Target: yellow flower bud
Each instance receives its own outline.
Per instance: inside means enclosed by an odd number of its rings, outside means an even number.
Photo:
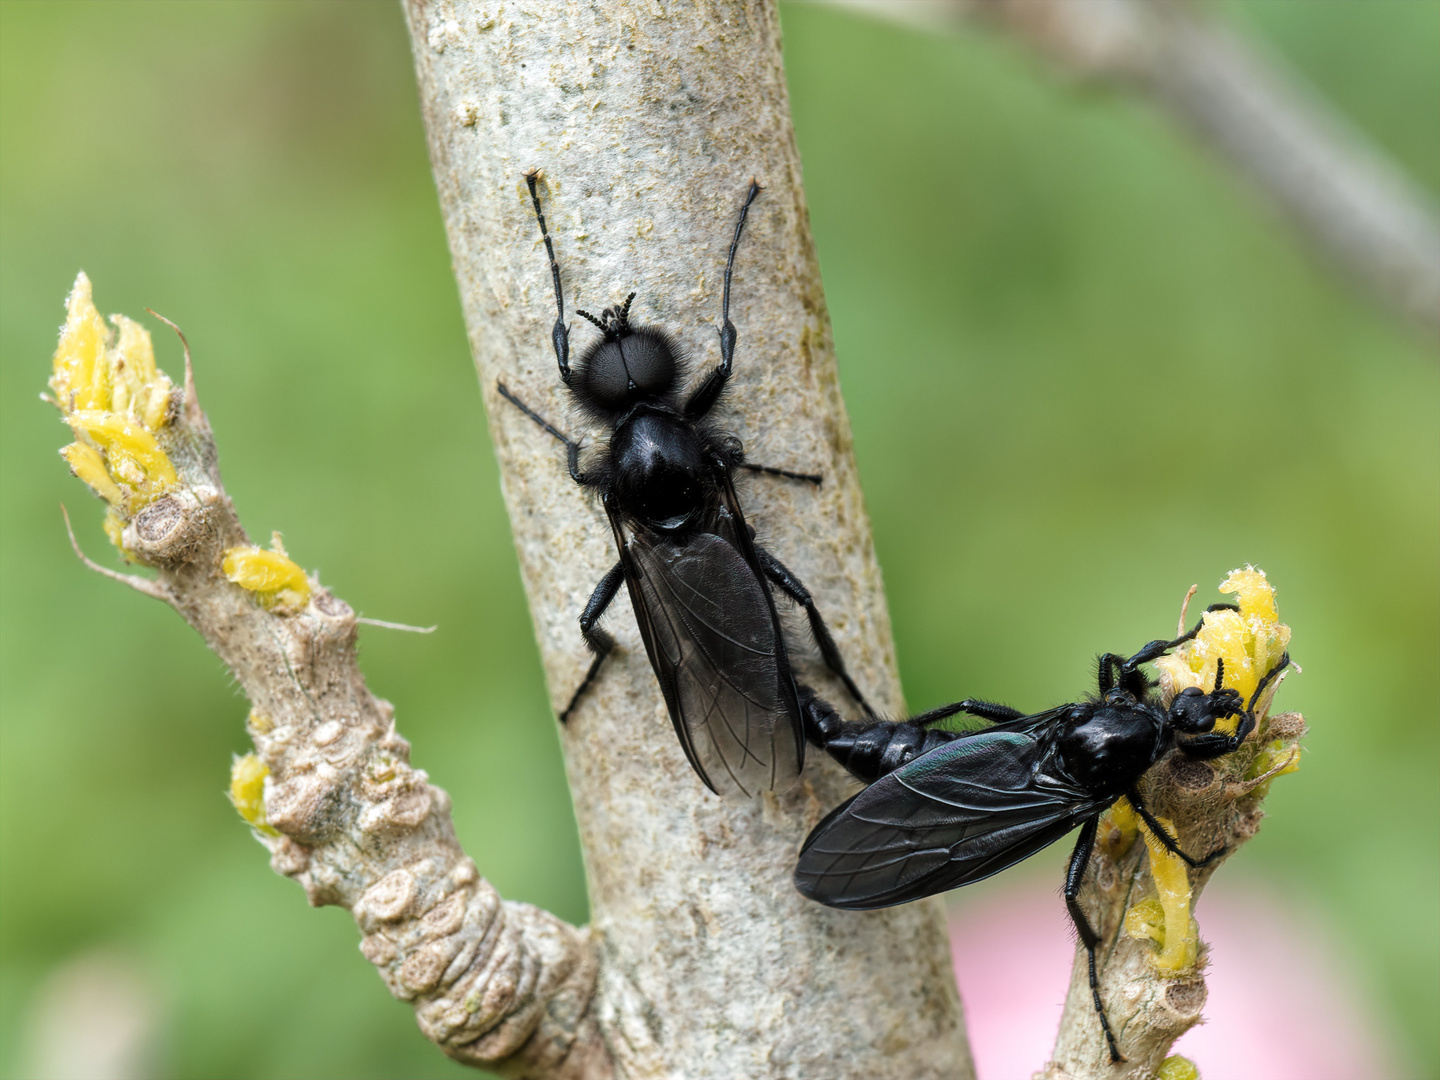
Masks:
[[[105,355],[109,334],[92,300],[91,282],[83,272],[78,275],[66,302],[67,316],[53,360],[53,374],[49,384],[61,410],[86,409],[107,409],[110,404],[109,370]]]
[[[73,474],[84,482],[99,496],[112,506],[119,505],[124,502],[124,493],[107,472],[104,460],[95,448],[87,444],[77,442],[67,446],[59,452],[69,465]]]
[[[106,513],[101,526],[114,547],[125,553],[123,538],[124,524],[117,515],[113,508]]]
[[[1148,849],[1152,879],[1156,887],[1158,900],[1163,911],[1164,935],[1161,941],[1162,951],[1153,961],[1158,970],[1173,973],[1187,970],[1194,966],[1198,951],[1198,928],[1190,913],[1192,896],[1187,868],[1182,860],[1168,850],[1149,828],[1142,825],[1142,834]],[[1173,826],[1167,819],[1159,818],[1158,822],[1172,836],[1176,835]]]
[[[1209,692],[1214,689],[1218,662],[1223,660],[1224,686],[1237,690],[1246,703],[1263,676],[1268,673],[1290,644],[1291,628],[1279,622],[1274,589],[1259,569],[1248,567],[1230,573],[1220,587],[1221,593],[1235,593],[1240,611],[1223,610],[1206,613],[1198,636],[1155,662],[1167,700],[1183,689],[1194,686]],[[1257,715],[1264,715],[1279,680],[1275,681],[1256,705]],[[1237,715],[1216,724],[1216,731],[1232,734],[1240,719]]]
[[[1180,1055],[1171,1055],[1163,1060],[1155,1075],[1156,1080],[1200,1080],[1200,1073],[1194,1062]]]
[[[1186,866],[1179,857],[1171,853],[1138,817],[1127,800],[1121,798],[1111,811],[1112,818],[1120,828],[1131,822],[1138,826],[1147,846],[1151,872],[1157,895],[1138,902],[1126,912],[1124,924],[1128,937],[1151,939],[1161,948],[1151,960],[1157,969],[1168,974],[1180,973],[1194,967],[1198,953],[1198,926],[1191,916],[1192,893]],[[1162,818],[1156,819],[1171,836],[1175,835],[1172,823]]]
[[[169,418],[173,383],[156,368],[150,335],[142,326],[122,316],[111,316],[118,335],[105,327],[93,303],[90,280],[81,272],[67,300],[67,317],[53,361],[53,371],[49,384],[55,401],[76,435],[77,444],[62,451],[73,472],[110,503],[121,527],[139,509],[179,482],[174,466],[154,436]]]

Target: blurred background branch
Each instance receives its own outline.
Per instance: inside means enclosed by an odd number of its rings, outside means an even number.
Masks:
[[[1440,220],[1435,203],[1378,144],[1363,133],[1275,55],[1254,46],[1195,3],[1178,0],[838,0],[832,1],[848,8],[920,26],[947,27],[972,17],[1011,34],[1078,80],[1127,87],[1168,113],[1265,195],[1288,218],[1311,248],[1382,303],[1434,333],[1440,333]]]

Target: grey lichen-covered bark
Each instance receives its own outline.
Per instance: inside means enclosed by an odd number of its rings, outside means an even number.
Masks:
[[[774,4],[757,0],[717,4],[412,2],[406,4],[436,178],[531,609],[554,704],[562,708],[589,663],[575,623],[591,589],[617,557],[604,514],[566,475],[561,447],[496,394],[497,379],[562,427],[594,439],[561,390],[549,338],[555,312],[547,263],[521,174],[536,167],[565,287],[567,319],[577,306],[596,311],[636,290],[635,317],[673,329],[698,373],[717,363],[721,272],[735,217],[752,175],[763,185],[739,254],[731,315],[739,331],[736,374],[720,414],[756,461],[825,475],[822,488],[760,477],[741,493],[760,536],[812,589],[858,681],[880,707],[901,708],[887,613],[856,473],[790,123]],[[591,1008],[618,1074],[630,1076],[967,1077],[972,1074],[939,901],[861,915],[826,910],[799,897],[789,879],[807,829],[854,788],[829,762],[814,761],[790,792],[727,803],[707,793],[683,758],[623,595],[609,621],[621,647],[562,734],[587,869],[600,975]],[[803,676],[845,700],[801,650]],[[589,338],[583,322],[573,332],[577,349]]]

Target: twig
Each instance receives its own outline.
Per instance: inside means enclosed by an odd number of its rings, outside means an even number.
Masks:
[[[356,622],[364,625],[393,630],[421,634],[430,634],[437,630],[438,626],[419,627],[407,624],[357,616]]]
[[[249,724],[264,780],[255,837],[270,850],[272,868],[302,885],[312,905],[338,905],[350,911],[365,936],[361,948],[396,997],[412,1002],[421,1030],[447,1054],[467,1064],[499,1068],[514,1076],[608,1077],[610,1061],[591,1011],[599,957],[588,933],[528,905],[503,901],[463,852],[453,832],[449,796],[409,763],[409,745],[394,729],[392,706],[370,694],[356,663],[357,617],[349,606],[314,581],[291,593],[291,606],[266,605],[263,595],[226,577],[226,554],[250,545],[218,477],[218,455],[208,421],[198,403],[188,351],[183,408],[172,408],[154,434],[179,483],[142,506],[125,498],[111,503],[125,555],[158,571],[157,581],[116,573],[88,560],[71,530],[71,544],[86,567],[175,607],[224,661],[252,703]]]
[[[134,575],[123,574],[97,564],[84,554],[74,533],[67,509],[62,502],[61,509],[66,529],[73,552],[86,568],[96,573],[121,583],[136,591],[166,603],[174,605],[174,597],[161,583]]]

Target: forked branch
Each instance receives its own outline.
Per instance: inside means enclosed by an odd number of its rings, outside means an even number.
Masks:
[[[226,664],[252,704],[248,725],[257,755],[238,761],[231,796],[271,854],[271,867],[302,885],[312,905],[338,905],[351,912],[364,936],[361,948],[395,996],[412,1003],[422,1031],[446,1053],[465,1063],[528,1076],[604,1077],[611,1068],[592,1010],[599,956],[588,934],[528,905],[503,901],[459,847],[451,821],[449,796],[409,763],[409,744],[395,731],[393,707],[369,693],[356,661],[357,616],[348,605],[299,569],[275,543],[268,552],[252,546],[219,479],[217,447],[197,398],[188,352],[185,384],[177,387],[155,368],[147,332],[122,319],[118,344],[99,321],[83,274],[71,299],[51,387],[78,439],[65,453],[76,473],[111,504],[106,530],[126,558],[154,569],[155,580],[108,570],[75,551],[88,567],[174,607]]]

